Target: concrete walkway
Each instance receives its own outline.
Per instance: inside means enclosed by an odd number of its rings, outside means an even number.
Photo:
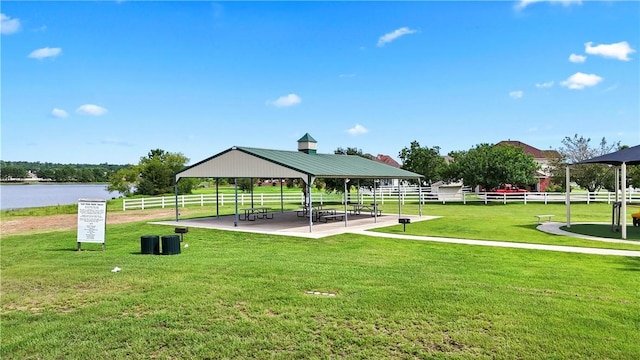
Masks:
[[[640,242],[636,241],[632,241],[619,239],[597,237],[570,232],[560,229],[561,227],[566,225],[566,223],[556,222],[546,222],[541,224],[537,228],[538,230],[552,234],[557,235],[573,237],[589,240],[604,242],[615,243],[622,243],[629,244],[640,245]],[[572,223],[572,225],[591,224],[610,225],[609,223],[585,222],[580,222],[578,223]]]
[[[563,252],[591,254],[636,257],[640,257],[640,251],[622,250],[565,246],[509,242],[481,240],[477,240],[420,236],[384,233],[365,231],[348,231],[351,233],[362,235],[389,238],[411,240],[439,242],[440,243],[449,243],[470,245],[487,246],[512,248],[536,250],[557,251]]]
[[[210,217],[177,221],[161,221],[151,223],[179,227],[205,228],[266,234],[312,238],[316,239],[346,233],[350,233],[376,237],[471,245],[501,247],[536,250],[554,251],[604,255],[640,257],[640,242],[592,237],[559,230],[565,223],[549,222],[539,225],[536,229],[556,235],[576,237],[595,241],[625,243],[638,245],[638,250],[622,250],[565,246],[498,241],[462,239],[383,233],[370,231],[371,229],[398,224],[398,215],[385,214],[375,219],[368,215],[348,216],[348,227],[345,221],[332,221],[325,223],[318,222],[313,224],[313,232],[309,232],[308,219],[303,217],[298,217],[295,211],[274,214],[274,219],[251,221],[241,221],[235,226],[233,216]],[[402,216],[409,218],[412,223],[438,218],[431,216],[414,216]]]
[[[396,234],[381,233],[366,231],[351,231],[354,233],[363,235],[390,238],[413,240],[472,245],[502,247],[526,249],[567,252],[589,254],[621,256],[640,257],[640,251],[607,249],[552,245],[495,241],[447,238],[424,236],[419,236]],[[590,236],[565,231],[560,229],[566,223],[554,222],[545,222],[536,228],[541,231],[556,235],[580,238],[595,241],[632,244],[640,246],[640,242],[617,239],[613,239]],[[599,224],[597,223],[574,223],[577,224]]]

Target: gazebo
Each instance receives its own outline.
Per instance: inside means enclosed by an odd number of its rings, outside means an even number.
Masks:
[[[351,179],[414,179],[419,181],[422,175],[401,169],[373,160],[354,155],[324,154],[317,153],[317,142],[308,133],[298,140],[298,151],[277,150],[237,146],[232,147],[182,170],[175,175],[176,183],[182,178],[257,178],[300,179],[304,182],[308,196],[308,206],[312,205],[311,188],[315,180],[319,178],[327,178],[344,179],[346,192],[347,185]],[[235,190],[235,226],[237,226],[239,217],[238,211],[237,180]],[[177,187],[176,185],[176,221],[179,221]],[[312,219],[310,215],[309,220],[309,232],[312,232]],[[345,212],[344,220],[347,227],[347,217]],[[422,211],[420,203],[420,216]]]
[[[635,146],[604,155],[581,161],[575,164],[595,164],[593,163],[607,164],[619,167],[620,172],[616,169],[615,183],[616,185],[616,196],[620,185],[622,202],[620,208],[621,226],[621,235],[622,239],[626,239],[627,232],[626,230],[627,222],[626,215],[627,217],[626,191],[627,187],[626,174],[626,165],[636,165],[640,164],[640,145]],[[569,186],[570,180],[570,173],[569,166],[566,167],[566,192],[567,214],[567,227],[570,227],[570,190]]]

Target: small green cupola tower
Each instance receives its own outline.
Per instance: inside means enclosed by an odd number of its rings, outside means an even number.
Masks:
[[[298,151],[303,152],[307,154],[316,154],[317,152],[317,142],[310,134],[306,133],[305,135],[298,140]]]

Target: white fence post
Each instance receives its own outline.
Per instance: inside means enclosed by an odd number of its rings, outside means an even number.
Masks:
[[[144,198],[141,198],[141,208],[143,211],[145,207],[144,206]]]

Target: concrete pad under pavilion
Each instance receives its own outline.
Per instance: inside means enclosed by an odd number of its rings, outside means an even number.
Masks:
[[[305,216],[298,216],[296,211],[274,212],[273,219],[257,219],[253,221],[239,221],[237,226],[234,226],[235,215],[230,215],[183,219],[176,221],[157,221],[150,224],[166,225],[176,227],[183,227],[245,232],[265,234],[311,238],[319,238],[353,232],[368,230],[395,225],[400,225],[398,221],[398,214],[383,214],[374,218],[368,213],[357,215],[347,215],[347,223],[343,220],[330,220],[326,222],[317,221],[313,223],[311,233],[309,227],[309,218]],[[407,215],[403,214],[401,218],[409,218],[412,223],[438,218],[434,216],[427,216]],[[408,228],[412,224],[407,224]]]

